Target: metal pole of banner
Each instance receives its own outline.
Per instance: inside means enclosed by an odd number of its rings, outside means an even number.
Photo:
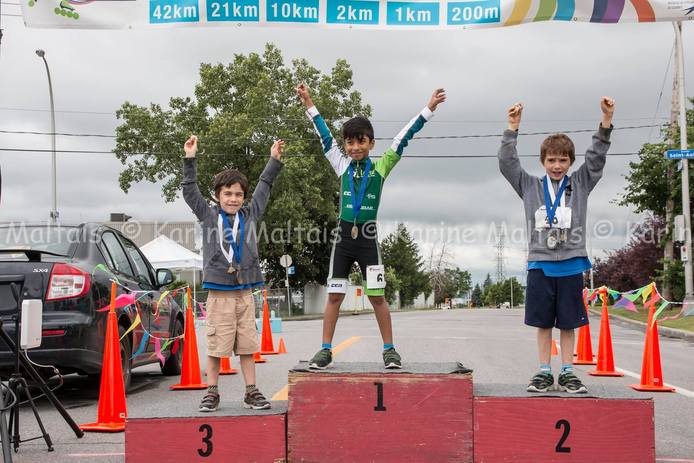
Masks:
[[[286,277],[287,296],[288,312],[288,316],[291,317],[291,293],[289,283],[289,278],[288,267],[285,267]]]
[[[688,159],[682,159],[682,170],[681,174],[682,190],[682,205],[685,224],[685,251],[688,258],[683,262],[685,273],[685,302],[689,303],[694,302],[692,263],[691,258],[692,254],[691,249],[692,244],[691,221],[691,210],[689,184]],[[687,131],[686,110],[686,102],[684,84],[684,65],[682,33],[682,25],[681,21],[673,22],[673,26],[675,30],[675,43],[678,53],[677,66],[678,70],[679,110],[680,145],[682,150],[688,149]]]
[[[57,198],[56,157],[56,138],[55,119],[54,100],[51,76],[48,64],[45,57],[45,51],[41,49],[37,49],[35,52],[43,61],[46,69],[48,81],[51,113],[51,141],[52,147],[51,170],[52,207],[50,213],[50,223],[54,225],[58,222]]]

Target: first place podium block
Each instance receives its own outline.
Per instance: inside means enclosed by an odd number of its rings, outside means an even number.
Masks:
[[[172,403],[168,411],[145,416],[128,417],[125,430],[125,443],[126,463],[174,462],[179,463],[207,462],[240,463],[260,462],[265,463],[278,463],[286,461],[286,407],[283,403],[273,402],[272,409],[256,411],[244,409],[240,403],[241,398],[236,397],[233,403],[222,401],[218,410],[211,413],[199,413],[196,406],[186,411],[181,409],[181,404]]]
[[[589,387],[590,394],[573,394],[554,392],[542,394],[526,393],[520,385],[476,385],[474,403],[474,436],[475,462],[531,462],[535,463],[550,462],[655,463],[654,409],[652,399],[625,389],[594,386]]]
[[[334,367],[323,371],[309,370],[305,362],[289,372],[288,418],[288,459],[292,462],[453,462],[472,462],[473,455],[472,412],[472,373],[459,364],[405,364],[402,370],[385,370],[381,363],[336,363]]]

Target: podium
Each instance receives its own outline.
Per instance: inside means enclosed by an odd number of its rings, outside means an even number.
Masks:
[[[168,461],[180,463],[195,462],[269,462],[274,463],[286,461],[286,406],[281,402],[272,402],[272,409],[259,411],[245,409],[241,404],[242,397],[235,397],[233,402],[222,401],[217,412],[207,413],[198,412],[196,407],[186,411],[176,407],[176,402],[172,403],[166,412],[155,413],[151,416],[136,416],[126,418],[125,443],[126,463],[150,463],[154,461]]]
[[[541,394],[524,392],[518,385],[476,385],[474,389],[474,438],[475,462],[581,462],[622,463],[655,462],[654,407],[652,399],[624,388],[591,386],[588,394],[571,394],[563,392],[552,392]]]
[[[408,363],[402,370],[385,370],[382,363],[336,363],[333,368],[321,371],[309,370],[306,362],[289,371],[288,417],[288,460],[292,462],[343,462],[366,461],[391,462],[473,462],[472,405],[472,372],[457,363],[422,364]]]

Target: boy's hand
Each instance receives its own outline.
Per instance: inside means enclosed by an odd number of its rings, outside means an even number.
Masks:
[[[510,108],[507,113],[508,119],[508,128],[511,130],[518,130],[520,125],[523,108],[523,103],[516,103]]]
[[[297,95],[301,101],[303,105],[307,108],[314,106],[307,85],[304,83],[300,83],[295,89]]]
[[[197,152],[198,146],[197,147],[198,137],[195,135],[191,135],[184,145],[185,157],[188,158],[195,158]]]
[[[429,111],[435,111],[438,105],[446,101],[446,96],[445,89],[441,88],[437,88],[434,92],[428,104]]]
[[[273,144],[271,148],[271,156],[275,159],[279,161],[281,160],[281,156],[282,156],[285,143],[283,140],[276,140]]]
[[[601,110],[603,114],[602,121],[601,125],[605,128],[610,128],[612,124],[612,120],[614,112],[615,106],[615,101],[611,97],[603,96],[600,101]]]

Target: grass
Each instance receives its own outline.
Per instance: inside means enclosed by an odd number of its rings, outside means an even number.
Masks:
[[[673,320],[663,321],[658,320],[658,325],[687,331],[694,332],[694,315]],[[620,308],[609,307],[610,314],[614,314],[638,321],[647,322],[648,316],[648,311],[638,306],[639,312],[635,312]],[[678,314],[681,309],[681,306],[675,306],[672,308],[667,308],[660,315],[658,319]]]

